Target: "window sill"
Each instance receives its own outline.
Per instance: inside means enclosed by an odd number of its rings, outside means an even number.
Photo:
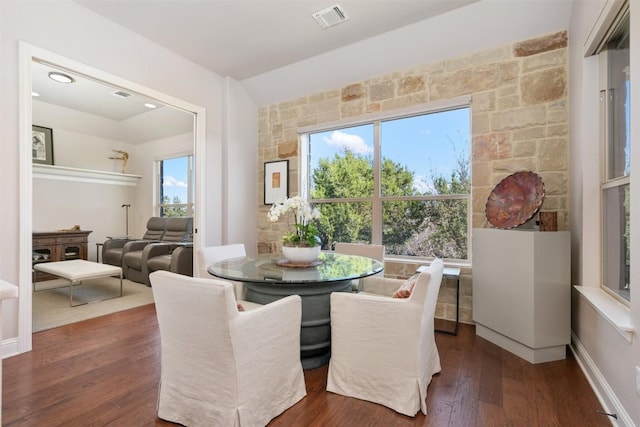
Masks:
[[[594,308],[597,311],[631,344],[635,330],[631,320],[630,309],[617,301],[605,292],[599,288],[579,286],[573,286]]]
[[[136,186],[141,176],[137,175],[125,174],[95,170],[91,170],[68,167],[46,165],[36,164],[32,164],[33,178],[56,180],[71,181],[106,184],[130,186]]]

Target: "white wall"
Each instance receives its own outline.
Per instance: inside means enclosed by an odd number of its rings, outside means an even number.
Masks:
[[[248,256],[257,256],[257,208],[255,204],[257,200],[257,181],[256,176],[259,169],[257,163],[257,150],[255,145],[248,142],[257,141],[257,128],[246,124],[258,122],[256,105],[248,96],[241,85],[231,79],[226,79],[224,89],[228,112],[223,119],[225,138],[228,142],[223,153],[223,173],[229,181],[223,196],[223,222],[228,225],[223,231],[223,241],[230,243],[244,242]],[[253,198],[254,208],[241,218],[235,215],[233,207],[233,200],[239,193]]]
[[[122,162],[108,158],[117,155],[112,150],[117,149],[132,152],[133,145],[123,141],[122,127],[119,122],[70,109],[41,102],[33,101],[32,122],[35,125],[51,128],[53,136],[53,156],[55,165],[111,172],[121,172]],[[125,173],[137,174],[128,162]]]
[[[17,207],[22,196],[19,191],[19,65],[18,40],[23,41],[127,80],[144,86],[206,109],[206,145],[207,165],[205,182],[207,207],[211,207],[203,220],[206,225],[205,244],[221,244],[223,226],[221,209],[222,191],[227,182],[221,173],[222,157],[222,113],[226,108],[222,102],[222,79],[217,75],[101,17],[69,0],[54,1],[0,1],[0,90],[0,144],[3,155],[0,159],[0,186],[3,203],[13,208],[0,210],[0,234],[4,247],[20,248],[19,233],[21,221]],[[19,282],[19,252],[15,250],[4,254],[0,260],[0,278],[14,284]],[[18,304],[15,300],[4,303],[4,338],[16,337],[18,333]],[[227,203],[235,219],[255,211],[255,198],[240,193]],[[256,123],[246,121],[245,126],[256,127]],[[250,181],[258,182],[255,173]],[[256,141],[246,141],[257,145]]]
[[[571,224],[573,256],[572,283],[598,289],[600,285],[600,209],[599,172],[600,168],[598,66],[598,57],[584,57],[586,40],[606,4],[605,0],[585,2],[576,2],[573,7],[569,37],[570,53],[571,171]],[[635,367],[640,365],[640,342],[635,335],[631,344],[581,295],[574,291],[572,305],[572,329],[577,346],[585,352],[585,365],[592,376],[596,390],[612,412],[619,412],[618,425],[640,424],[640,398],[635,390]],[[635,142],[640,141],[640,123],[635,112],[640,102],[640,50],[633,48],[640,46],[640,33],[633,29],[640,29],[640,2],[631,0],[631,65],[632,109],[631,138],[632,142],[631,165],[640,165],[640,150]],[[640,273],[639,257],[640,219],[640,190],[634,182],[639,179],[637,174],[632,176],[631,195],[631,319],[636,328],[640,327]]]

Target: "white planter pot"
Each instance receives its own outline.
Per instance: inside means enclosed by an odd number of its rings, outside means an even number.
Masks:
[[[317,259],[320,254],[321,248],[319,245],[314,247],[291,247],[283,246],[282,250],[285,258],[293,263],[304,264],[311,263]]]

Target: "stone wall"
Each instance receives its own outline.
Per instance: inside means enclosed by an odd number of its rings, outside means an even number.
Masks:
[[[472,167],[472,223],[474,228],[489,226],[484,214],[486,200],[494,186],[509,174],[524,170],[537,172],[544,180],[546,196],[541,210],[558,212],[558,229],[569,230],[568,146],[567,32],[563,31],[472,54],[389,74],[330,91],[312,94],[305,97],[259,108],[259,163],[284,159],[289,159],[289,195],[298,195],[299,147],[297,129],[304,126],[333,122],[342,119],[467,95],[471,97],[472,130],[471,141]],[[278,242],[284,230],[266,220],[269,207],[262,204],[264,184],[262,169],[259,173],[259,220],[258,241],[260,254],[278,250]],[[440,294],[437,316],[455,320],[455,285],[446,281]],[[461,283],[461,320],[471,322],[471,268],[463,268]],[[390,277],[409,277],[419,263],[409,262],[386,262],[385,274]]]

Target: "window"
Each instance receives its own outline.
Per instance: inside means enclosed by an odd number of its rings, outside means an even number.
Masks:
[[[602,139],[604,158],[604,164],[601,182],[602,217],[602,284],[604,289],[625,300],[630,300],[630,166],[630,61],[629,38],[629,14],[627,11],[617,22],[599,54],[602,72],[600,94],[601,107]]]
[[[166,159],[157,161],[157,182],[158,196],[156,200],[158,201],[158,215],[164,217],[186,217],[193,216],[194,203],[193,176],[193,155]]]
[[[337,242],[381,243],[385,245],[387,255],[468,259],[469,214],[471,185],[469,152],[470,110],[468,103],[439,110],[398,117],[386,117],[345,127],[318,130],[301,135],[303,150],[307,160],[302,166],[303,188],[310,200],[322,212],[319,227],[324,250],[330,248]]]

